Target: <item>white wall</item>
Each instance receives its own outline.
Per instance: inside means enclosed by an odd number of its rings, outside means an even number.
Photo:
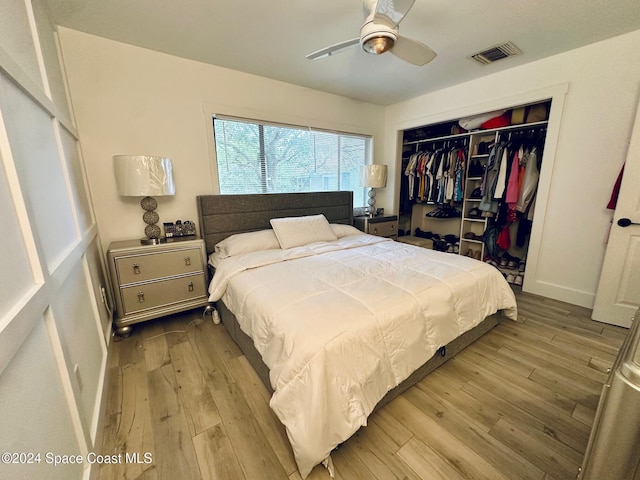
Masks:
[[[532,99],[544,92],[568,89],[556,125],[549,125],[549,135],[554,135],[554,145],[546,145],[543,173],[548,176],[546,207],[542,212],[537,202],[534,229],[540,238],[535,267],[531,272],[528,263],[525,288],[536,293],[592,308],[606,246],[605,242],[612,215],[606,208],[614,182],[625,159],[640,88],[640,30],[632,33],[538,61],[391,106],[387,109],[386,128],[386,156],[397,155],[399,144],[397,132],[402,129],[457,118]]]
[[[212,136],[212,112],[375,135],[374,163],[382,163],[384,116],[384,108],[260,77],[155,52],[60,27],[60,37],[75,115],[78,123],[99,230],[105,247],[113,240],[143,237],[142,211],[135,199],[120,198],[117,194],[112,165],[112,154],[153,154],[172,157],[176,186],[176,196],[157,198],[160,221],[197,220],[195,195],[217,193],[211,156]]]

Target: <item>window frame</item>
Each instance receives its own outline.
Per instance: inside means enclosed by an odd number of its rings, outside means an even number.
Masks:
[[[215,124],[216,120],[221,121],[243,122],[263,128],[268,126],[295,129],[312,133],[337,135],[339,139],[343,137],[359,138],[364,140],[364,157],[362,166],[372,164],[374,155],[373,149],[374,145],[374,136],[369,133],[341,130],[333,128],[324,128],[311,125],[307,122],[301,123],[295,123],[267,120],[256,118],[216,113],[210,113],[208,117],[211,131],[210,144],[212,155],[212,174],[214,183],[219,193],[223,193],[221,187],[218,152],[218,144],[216,140],[216,129]],[[338,159],[338,168],[334,174],[339,190],[354,191],[354,208],[366,207],[367,195],[366,187],[354,187],[352,182],[352,188],[340,188],[342,180],[341,175],[343,174],[340,169],[341,159]],[[269,191],[267,175],[263,170],[262,191],[257,193],[278,193],[286,191],[290,192],[329,191],[338,191],[338,189],[316,189],[312,188],[301,190],[273,190]],[[327,174],[320,172],[316,176],[322,178],[323,186],[327,187]],[[261,162],[265,161],[264,146],[260,145],[260,156]],[[310,175],[306,180],[313,184],[315,176]],[[354,180],[359,185],[360,172],[358,171]],[[305,178],[300,177],[296,183],[304,182]],[[237,192],[241,193],[252,193],[250,192]],[[263,169],[265,164],[261,163]],[[227,194],[235,194],[231,192]]]

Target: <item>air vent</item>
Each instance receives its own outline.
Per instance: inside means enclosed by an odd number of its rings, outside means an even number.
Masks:
[[[507,42],[474,54],[469,57],[480,63],[486,65],[511,56],[522,54],[522,52],[513,42]]]

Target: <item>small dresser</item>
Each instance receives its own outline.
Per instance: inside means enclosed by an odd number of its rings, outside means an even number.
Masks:
[[[386,216],[376,216],[378,217],[360,216],[354,217],[354,226],[365,233],[390,238],[397,240],[398,234],[398,217],[395,215],[390,215]]]
[[[207,305],[206,266],[206,254],[203,240],[191,236],[189,240],[177,239],[154,245],[141,245],[139,240],[116,241],[110,244],[107,255],[113,288],[116,299],[116,314],[115,325],[119,334],[127,334],[135,323],[186,310]]]

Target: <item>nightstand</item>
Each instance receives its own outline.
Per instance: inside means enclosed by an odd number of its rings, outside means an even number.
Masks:
[[[133,324],[177,312],[208,305],[206,282],[206,254],[204,240],[190,236],[189,239],[171,239],[164,243],[153,245],[141,245],[139,240],[117,241],[110,244],[107,255],[113,288],[116,299],[116,314],[115,325],[118,333],[122,335],[129,333]]]
[[[398,223],[398,219],[397,215],[390,215],[388,216],[376,216],[378,217],[360,216],[354,217],[354,226],[364,232],[370,234],[390,238],[397,240]]]

